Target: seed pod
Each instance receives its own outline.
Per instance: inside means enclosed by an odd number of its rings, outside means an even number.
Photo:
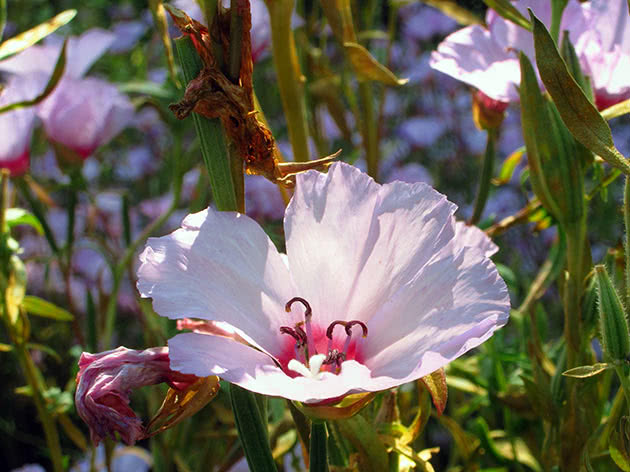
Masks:
[[[630,335],[627,318],[620,298],[616,290],[611,281],[606,269],[602,264],[595,267],[597,282],[599,301],[600,329],[604,352],[610,359],[617,360],[625,360],[630,354]]]

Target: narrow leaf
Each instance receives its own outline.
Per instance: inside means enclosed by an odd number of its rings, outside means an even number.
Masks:
[[[385,447],[378,437],[374,428],[360,414],[353,417],[336,422],[343,436],[349,440],[358,454],[359,470],[367,472],[380,472],[388,470],[388,457]]]
[[[0,0],[0,39],[1,41],[3,35],[7,20],[7,1],[5,0]]]
[[[484,20],[471,11],[460,5],[455,0],[421,0],[426,4],[439,10],[446,15],[450,17],[460,24],[465,25],[480,24],[484,24]]]
[[[443,413],[447,402],[448,394],[448,390],[444,368],[442,368],[420,379],[431,395],[434,404],[439,416]]]
[[[357,43],[351,42],[345,42],[344,47],[348,55],[350,61],[354,69],[360,80],[366,80],[377,81],[387,85],[397,86],[406,84],[409,79],[399,79],[391,71],[376,60],[365,47]]]
[[[521,147],[508,156],[505,160],[499,172],[499,176],[491,181],[496,186],[507,184],[511,180],[515,170],[520,163],[525,153],[525,148]]]
[[[168,30],[168,22],[166,16],[166,11],[163,3],[159,0],[149,0],[149,7],[156,25],[165,49],[169,74],[172,81],[178,89],[181,88],[181,84],[178,79],[175,65],[175,61],[172,42]]]
[[[22,306],[29,314],[52,319],[59,321],[71,321],[75,318],[71,313],[64,309],[55,305],[52,303],[38,297],[31,295],[26,295],[22,302]]]
[[[42,93],[32,99],[10,104],[0,108],[0,113],[7,112],[19,108],[33,106],[41,102],[51,94],[63,76],[66,62],[66,58],[67,40],[64,43],[52,74],[50,77],[46,86]]]
[[[5,211],[5,220],[7,224],[10,229],[16,226],[21,225],[28,225],[32,227],[41,235],[43,234],[43,228],[39,220],[31,213],[24,209],[20,208],[10,208]]]
[[[581,366],[574,368],[568,370],[562,373],[563,376],[575,378],[587,378],[595,376],[605,371],[614,367],[612,364],[606,363],[595,363],[597,364]]]
[[[249,467],[252,472],[276,472],[277,470],[269,444],[268,433],[263,423],[257,403],[254,394],[234,384],[230,384],[230,397],[236,425],[242,445]]]
[[[536,61],[543,83],[554,101],[562,119],[573,136],[587,148],[600,156],[613,166],[630,175],[630,165],[622,154],[618,151],[614,145],[610,128],[605,120],[589,100],[568,70],[552,38],[544,25],[530,10],[530,14],[534,27],[534,40],[536,55]]]
[[[532,26],[530,23],[512,3],[508,0],[483,0],[486,5],[491,8],[504,18],[530,31],[532,30]]]
[[[25,49],[36,43],[73,19],[78,11],[74,9],[69,9],[59,14],[47,21],[0,44],[0,60]]]

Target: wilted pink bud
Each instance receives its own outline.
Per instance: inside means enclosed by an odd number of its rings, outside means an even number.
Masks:
[[[107,143],[129,124],[134,114],[134,109],[129,99],[112,84],[96,78],[76,79],[67,77],[62,80],[52,94],[40,107],[38,113],[43,122],[46,133],[50,140],[75,152],[83,159],[87,158],[100,146]]]
[[[126,444],[131,445],[144,436],[144,428],[141,421],[129,406],[129,396],[134,389],[141,387],[165,382],[174,389],[181,390],[198,380],[194,375],[184,374],[171,370],[167,347],[153,348],[142,351],[131,350],[123,347],[96,354],[83,353],[79,361],[79,372],[77,376],[77,389],[75,395],[75,402],[78,414],[89,425],[92,441],[96,444],[108,436],[113,438],[116,430]]]

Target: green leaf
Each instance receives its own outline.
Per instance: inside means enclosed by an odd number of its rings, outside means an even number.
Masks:
[[[124,93],[129,94],[139,94],[145,96],[150,96],[156,98],[169,100],[173,100],[173,94],[168,89],[161,85],[154,82],[137,80],[119,84],[117,84],[119,90]]]
[[[264,426],[254,394],[234,384],[230,384],[230,397],[236,425],[238,432],[249,467],[252,472],[276,472],[277,470],[269,444],[267,429]]]
[[[365,47],[357,43],[351,42],[344,42],[344,47],[353,68],[360,80],[377,81],[387,85],[397,86],[406,84],[409,79],[399,79],[389,69],[378,62]]]
[[[9,352],[13,350],[13,346],[8,344],[2,343],[0,343],[0,352]]]
[[[328,472],[329,470],[327,452],[327,435],[326,424],[323,422],[313,422],[311,426],[310,439],[309,456],[310,460],[309,469],[310,472]]]
[[[508,156],[505,160],[499,172],[499,176],[491,181],[496,186],[507,184],[512,178],[514,172],[517,167],[520,163],[525,153],[525,147],[521,147]]]
[[[336,422],[344,438],[348,439],[358,454],[358,458],[359,470],[367,472],[380,472],[388,470],[388,456],[384,445],[379,439],[374,427],[367,422],[367,420],[360,415],[356,416]]]
[[[0,39],[1,41],[3,35],[7,20],[7,1],[5,0],[0,0]]]
[[[164,3],[159,0],[149,0],[149,7],[152,13],[153,19],[161,38],[166,54],[169,73],[171,79],[177,88],[181,88],[181,84],[177,77],[177,73],[175,65],[175,59],[171,39],[168,30],[168,22],[166,16],[166,11]]]
[[[529,31],[533,30],[530,23],[512,3],[508,0],[483,0],[486,5],[496,11],[502,17]]]
[[[447,402],[448,394],[448,390],[444,368],[441,368],[436,371],[420,379],[432,397],[433,403],[439,415],[443,413]]]
[[[15,226],[22,225],[28,225],[32,227],[41,235],[43,234],[43,228],[39,220],[31,213],[24,209],[20,208],[10,208],[5,211],[5,220],[7,224],[10,229]]]
[[[69,9],[59,14],[47,21],[0,44],[0,60],[17,53],[29,47],[50,34],[73,19],[78,11],[74,9]]]
[[[610,164],[625,173],[630,175],[630,165],[622,154],[618,151],[614,145],[610,128],[605,120],[589,100],[568,70],[552,38],[544,25],[530,10],[530,14],[534,27],[534,42],[536,54],[536,62],[543,82],[547,90],[553,99],[563,121],[575,139],[587,148],[600,156]]]
[[[39,103],[49,96],[58,84],[64,72],[66,61],[67,39],[64,43],[52,74],[43,92],[31,100],[27,100],[10,104],[0,108],[0,113],[4,113],[19,108],[27,107],[35,105]]]
[[[574,368],[568,370],[562,373],[563,376],[575,378],[587,378],[595,376],[605,371],[614,367],[612,364],[606,363],[595,363],[597,364],[581,366]]]
[[[439,10],[446,15],[452,18],[460,24],[465,25],[480,24],[484,23],[483,19],[476,15],[476,14],[461,6],[454,0],[422,0],[422,2]]]
[[[52,303],[32,295],[26,295],[22,302],[22,307],[29,313],[33,315],[56,320],[59,321],[71,321],[75,318],[71,313],[64,309],[57,306]]]

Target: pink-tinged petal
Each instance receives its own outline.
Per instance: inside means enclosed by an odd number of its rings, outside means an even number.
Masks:
[[[129,406],[131,391],[141,387],[166,382],[173,388],[182,389],[195,382],[197,378],[170,369],[168,348],[164,347],[137,351],[121,347],[113,350],[95,354],[83,353],[79,361],[79,371],[77,375],[77,389],[75,395],[75,404],[79,415],[89,427],[92,441],[97,444],[108,436],[114,438],[114,433],[118,432],[124,442],[130,445],[142,438],[144,431],[141,421]]]
[[[232,212],[219,212],[211,209],[187,216],[179,230],[160,238],[150,238],[144,251],[140,257],[141,265],[138,271],[138,289],[142,297],[152,297],[154,309],[160,314],[172,318],[195,318],[226,322],[245,333],[254,340],[256,344],[268,352],[273,353],[279,348],[279,327],[296,324],[295,314],[288,314],[285,310],[285,303],[296,295],[287,268],[274,245],[259,225],[247,216]]]
[[[628,4],[623,0],[592,0],[583,5],[583,8],[586,12],[587,21],[585,30],[596,34],[603,50],[606,51],[612,51],[617,45],[625,52],[630,51],[630,16],[628,13]],[[564,14],[563,19],[568,14]]]
[[[340,374],[336,375],[329,372],[321,372],[318,378],[313,378],[298,376],[293,378],[284,373],[269,356],[248,346],[224,337],[192,333],[180,334],[169,340],[171,368],[180,372],[200,376],[217,375],[248,390],[266,395],[277,396],[308,403],[313,403],[340,397],[348,394],[381,390],[380,384],[371,379],[369,369],[355,361],[344,361]]]
[[[12,175],[21,175],[29,168],[29,150],[35,118],[35,107],[26,107],[0,114],[0,168],[8,169]],[[12,77],[5,86],[4,90],[0,91],[0,107],[26,100],[31,99],[36,95],[39,82],[36,76],[26,78]]]
[[[134,114],[134,108],[127,96],[119,92],[115,86],[107,82],[96,78],[81,79],[73,79],[66,77],[59,84],[53,93],[38,107],[38,115],[42,119],[47,136],[53,141],[57,142],[75,151],[85,159],[100,146],[107,143],[131,122]]]
[[[79,78],[83,76],[95,61],[102,56],[115,40],[115,36],[111,33],[99,28],[94,28],[77,37],[72,37],[68,40],[65,75],[74,78]],[[6,72],[18,75],[25,75],[33,73],[43,73],[46,77],[51,75],[61,50],[63,42],[61,37],[53,36],[48,38],[45,44],[32,46],[10,58],[0,62],[0,71]]]
[[[368,320],[377,308],[401,286],[407,283],[435,252],[448,243],[454,234],[452,216],[456,207],[424,183],[409,184],[395,182],[381,186],[355,168],[343,163],[335,163],[327,173],[309,172],[298,176],[296,191],[285,215],[285,229],[290,271],[299,291],[296,295],[303,297],[311,303],[316,321],[325,327],[335,319]]]
[[[70,38],[68,42],[66,75],[75,78],[79,78],[85,75],[89,69],[111,46],[115,42],[116,38],[114,34],[103,29],[98,28],[94,28],[85,32],[79,36]]]
[[[510,304],[506,285],[500,277],[493,263],[479,249],[464,246],[464,241],[454,240],[452,244],[436,255],[433,260],[418,273],[415,280],[401,290],[384,305],[369,323],[370,334],[363,347],[365,363],[376,377],[387,376],[397,380],[398,384],[427,375],[488,339],[494,331],[504,325],[508,319]]]
[[[457,221],[455,225],[455,238],[459,243],[462,246],[477,248],[487,257],[490,257],[498,252],[499,248],[486,234],[484,231],[480,230],[477,226],[469,225],[462,221]]]
[[[520,83],[520,69],[516,55],[494,40],[489,31],[478,25],[473,25],[458,31],[450,35],[439,45],[437,50],[432,53],[430,63],[431,67],[477,88],[493,99],[508,102],[517,100],[519,96],[515,86]]]

